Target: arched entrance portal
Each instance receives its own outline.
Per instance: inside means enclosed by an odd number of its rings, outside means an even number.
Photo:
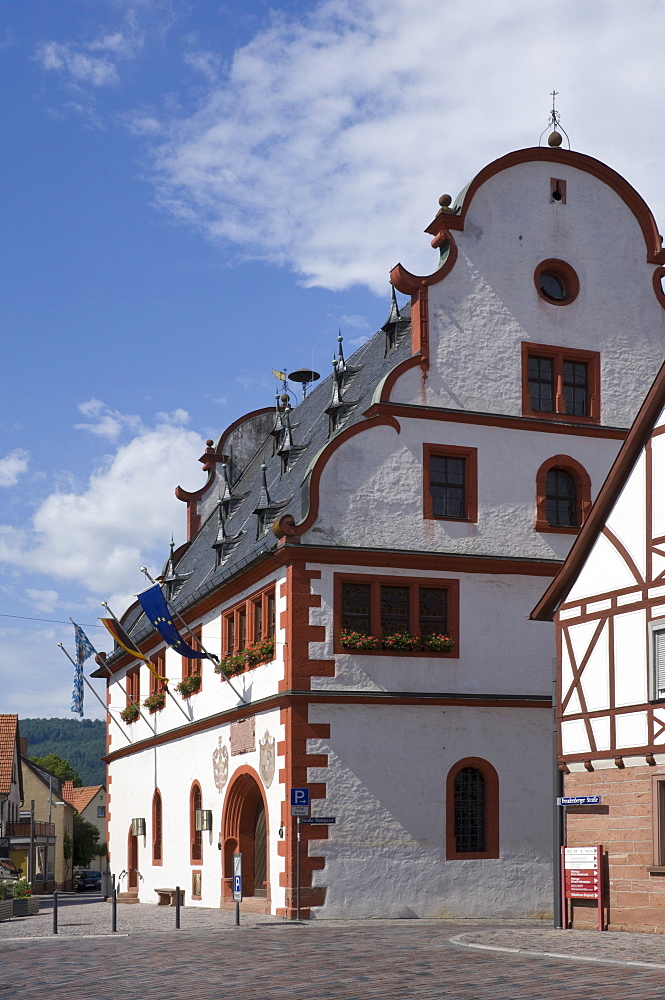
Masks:
[[[243,897],[256,899],[256,908],[268,911],[270,902],[268,848],[268,826],[264,791],[258,775],[249,766],[244,766],[236,772],[227,792],[222,821],[223,864],[222,881],[222,902],[232,900],[233,854],[239,851],[243,857]]]

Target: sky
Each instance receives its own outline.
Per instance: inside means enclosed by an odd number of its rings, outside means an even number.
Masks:
[[[145,585],[139,566],[158,574],[172,540],[185,541],[185,505],[174,498],[174,488],[196,489],[206,480],[198,461],[208,437],[215,438],[244,412],[273,404],[277,385],[271,369],[312,367],[327,376],[339,328],[348,354],[384,322],[389,308],[388,271],[399,261],[414,274],[434,271],[438,259],[424,232],[445,192],[454,196],[488,161],[546,139],[552,89],[572,148],[608,162],[636,187],[665,227],[665,151],[659,95],[665,8],[660,0],[562,0],[554,6],[541,0],[288,0],[133,0],[21,0],[0,10],[0,100],[2,104],[0,320],[3,381],[0,436],[0,710],[29,717],[69,715],[72,669],[56,643],[74,651],[70,617],[82,624],[97,649],[110,649],[98,621],[105,599],[118,616]],[[102,710],[86,691],[86,717],[102,717]]]

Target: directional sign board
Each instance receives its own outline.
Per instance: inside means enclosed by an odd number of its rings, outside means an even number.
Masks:
[[[330,825],[336,823],[336,817],[305,817],[301,819],[301,824],[314,825]]]
[[[598,930],[604,930],[604,901],[602,867],[603,848],[601,844],[591,846],[569,847],[561,847],[562,889],[562,913],[565,917],[563,927],[568,927],[568,899],[583,899],[596,900],[598,912]]]
[[[601,796],[577,796],[575,797],[557,797],[557,805],[562,806],[574,806],[597,805],[601,803]]]
[[[309,817],[310,795],[309,788],[291,788],[291,816]]]
[[[236,902],[242,902],[242,853],[233,853],[233,900]]]

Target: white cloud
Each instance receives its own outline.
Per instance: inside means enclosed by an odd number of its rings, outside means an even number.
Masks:
[[[28,468],[29,460],[29,453],[22,449],[15,449],[0,460],[0,487],[10,487],[16,485],[19,478]]]
[[[25,593],[35,610],[41,612],[50,614],[54,612],[59,600],[59,595],[57,591],[51,589],[43,590],[27,588]]]
[[[370,329],[370,324],[366,316],[355,314],[343,315],[341,319],[341,328],[350,327],[358,329]]]
[[[308,284],[340,289],[359,282],[385,293],[388,271],[400,259],[412,271],[429,273],[438,261],[421,229],[434,217],[440,193],[455,194],[487,161],[514,148],[536,144],[547,120],[552,84],[556,81],[564,124],[576,147],[613,163],[639,185],[648,175],[654,192],[661,187],[653,149],[663,143],[653,123],[659,119],[659,95],[649,82],[660,77],[665,6],[651,2],[630,11],[618,0],[562,0],[555,12],[541,0],[478,0],[472,5],[444,0],[325,0],[304,16],[274,15],[268,26],[236,53],[226,78],[209,84],[207,97],[194,114],[161,123],[167,138],[153,152],[159,202],[171,213],[246,257],[258,257],[291,268]]]
[[[130,602],[141,581],[139,568],[146,560],[161,568],[172,532],[177,538],[184,534],[185,508],[174,496],[174,488],[181,482],[187,488],[198,488],[197,459],[203,448],[200,436],[183,428],[180,423],[161,421],[151,428],[143,428],[128,443],[120,445],[91,476],[83,489],[57,489],[42,501],[28,527],[20,529],[0,524],[0,562],[78,583],[94,594],[114,599],[120,609]],[[184,411],[175,411],[181,419]]]
[[[143,47],[144,39],[142,32],[137,28],[133,13],[129,12],[126,16],[122,29],[103,33],[88,42],[62,42],[50,40],[38,45],[35,57],[44,70],[59,71],[77,86],[90,85],[95,88],[113,86],[119,83],[120,77],[117,65],[117,61],[133,59]]]
[[[141,428],[141,420],[137,415],[124,414],[107,406],[101,401],[93,398],[77,406],[83,416],[90,418],[90,422],[74,424],[74,428],[86,430],[95,435],[113,442],[117,440],[124,428],[137,433]],[[166,416],[161,413],[158,418]],[[186,411],[176,411],[182,413]]]
[[[188,52],[183,56],[185,64],[199,73],[209,82],[218,82],[221,64],[221,59],[216,53],[201,51],[199,52]]]

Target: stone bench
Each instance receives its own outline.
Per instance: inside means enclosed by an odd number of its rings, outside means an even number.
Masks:
[[[157,905],[165,905],[176,906],[176,888],[157,888],[154,890],[159,896]],[[184,897],[185,891],[184,889],[180,889],[180,904],[184,906]]]

